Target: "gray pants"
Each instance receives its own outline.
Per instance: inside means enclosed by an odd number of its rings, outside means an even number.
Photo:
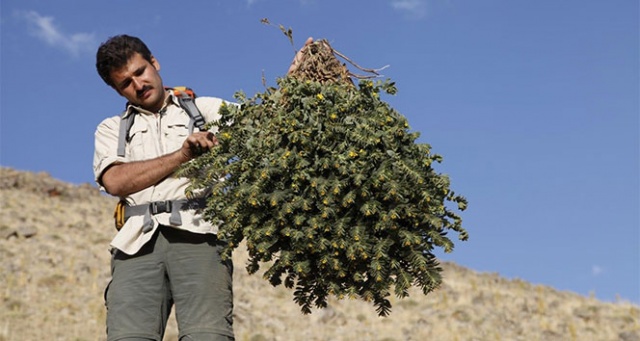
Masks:
[[[233,297],[232,292],[232,276],[233,266],[231,261],[222,261],[220,257],[221,244],[214,235],[204,235],[187,232],[164,226],[160,226],[153,237],[137,254],[130,256],[118,251],[114,252],[111,265],[112,279],[105,292],[105,298],[107,309],[107,333],[109,341],[140,340],[162,340],[169,315],[175,302],[177,321],[181,340],[198,340],[225,341],[234,340],[232,324]]]

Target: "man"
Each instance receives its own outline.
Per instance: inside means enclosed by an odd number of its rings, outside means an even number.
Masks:
[[[172,176],[179,166],[217,144],[215,127],[208,131],[189,130],[191,117],[181,107],[175,93],[165,89],[160,74],[160,64],[140,38],[120,34],[109,39],[98,48],[96,66],[100,77],[128,102],[125,114],[105,119],[95,131],[94,175],[101,189],[125,202],[126,221],[112,241],[112,279],[105,291],[108,340],[162,340],[169,314],[175,303],[180,340],[234,340],[233,327],[232,262],[220,259],[221,242],[216,239],[217,227],[202,218],[197,209],[203,205],[202,200],[187,200],[184,194],[188,179]],[[222,99],[210,97],[198,97],[195,104],[207,122],[216,120]],[[132,115],[133,122],[127,134],[124,155],[118,151],[122,132],[120,128],[123,119]],[[288,72],[295,69],[301,56],[298,52]],[[304,45],[313,42],[310,37]]]

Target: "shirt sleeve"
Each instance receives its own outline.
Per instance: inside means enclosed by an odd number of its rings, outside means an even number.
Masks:
[[[127,160],[123,157],[119,157],[117,153],[119,134],[120,119],[119,115],[103,120],[98,126],[95,132],[95,145],[93,163],[93,168],[95,180],[102,191],[106,191],[102,185],[101,178],[104,171],[111,165],[117,162],[122,164]]]
[[[206,122],[218,121],[221,117],[219,110],[223,103],[230,105],[236,105],[236,103],[226,101],[219,98],[211,97],[196,97],[196,103],[204,118]],[[215,126],[210,130],[215,133],[217,132],[217,127]]]

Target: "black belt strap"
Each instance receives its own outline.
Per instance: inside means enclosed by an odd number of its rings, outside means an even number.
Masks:
[[[147,204],[132,206],[125,206],[125,220],[133,216],[144,215],[143,232],[149,232],[153,226],[153,221],[151,220],[151,216],[161,213],[171,213],[169,221],[172,225],[178,226],[182,225],[182,223],[180,211],[191,209],[203,208],[205,205],[205,199],[204,198],[190,200],[186,199],[175,200],[159,201],[151,202]]]

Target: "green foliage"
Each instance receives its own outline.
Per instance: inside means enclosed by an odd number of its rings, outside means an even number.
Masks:
[[[419,133],[410,131],[408,121],[380,98],[380,93],[396,94],[393,82],[363,80],[356,86],[302,81],[288,77],[278,79],[278,88],[271,88],[248,99],[242,92],[235,95],[241,106],[228,105],[221,108],[219,144],[208,153],[194,160],[181,170],[181,174],[193,179],[189,192],[205,189],[211,192],[205,211],[206,220],[220,223],[219,237],[228,242],[226,257],[245,239],[250,258],[247,270],[254,274],[262,265],[270,264],[263,276],[274,286],[282,284],[294,290],[294,299],[307,314],[313,306],[326,307],[328,295],[358,298],[373,302],[379,315],[389,315],[391,307],[388,297],[391,293],[405,298],[411,285],[419,286],[425,295],[441,284],[440,267],[432,251],[438,247],[449,253],[455,245],[446,235],[449,230],[457,231],[459,239],[467,240],[467,233],[460,218],[446,203],[455,203],[460,211],[466,208],[466,199],[451,191],[449,178],[433,169],[433,163],[442,161],[441,156],[432,153],[429,145],[416,143]]]

